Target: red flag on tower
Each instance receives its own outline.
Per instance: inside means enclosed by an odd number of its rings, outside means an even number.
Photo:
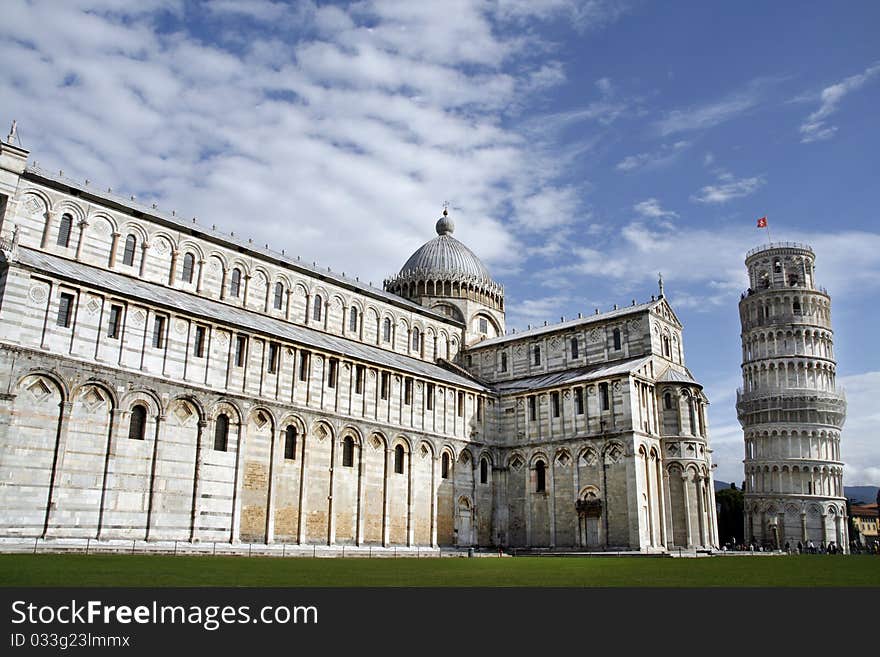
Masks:
[[[760,228],[767,228],[768,224],[766,215],[762,217],[757,220],[757,227]]]

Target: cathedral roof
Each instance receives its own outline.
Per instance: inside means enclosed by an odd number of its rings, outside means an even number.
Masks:
[[[445,209],[443,215],[436,225],[437,236],[422,246],[411,255],[398,274],[398,279],[443,280],[470,280],[481,283],[493,283],[491,276],[483,263],[469,248],[452,236],[455,225]]]
[[[699,383],[695,381],[689,373],[685,371],[684,372],[670,366],[662,375],[657,378],[657,381],[673,383],[684,383],[692,385],[696,385],[702,387]]]
[[[142,301],[210,320],[232,324],[259,333],[285,339],[303,346],[324,350],[342,356],[404,371],[414,375],[472,389],[487,390],[474,380],[430,362],[392,352],[382,348],[326,333],[254,312],[125,275],[100,269],[32,249],[19,247],[15,260],[20,264],[98,289],[106,290]]]
[[[621,375],[640,370],[651,360],[651,356],[642,356],[630,359],[611,363],[601,363],[579,368],[569,369],[506,381],[494,383],[493,387],[495,391],[503,394],[508,393],[542,389],[549,387],[579,383]]]
[[[577,328],[587,325],[633,314],[641,313],[647,310],[652,310],[665,301],[661,298],[640,304],[628,306],[603,313],[581,317],[555,324],[541,326],[522,331],[509,333],[505,335],[483,340],[467,347],[469,351],[491,346],[495,346],[522,339],[533,338],[550,333],[564,330]]]

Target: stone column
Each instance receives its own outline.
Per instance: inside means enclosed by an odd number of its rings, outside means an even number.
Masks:
[[[165,415],[160,413],[156,418],[156,424],[151,461],[151,468],[148,492],[148,504],[144,540],[148,542],[151,538],[153,511],[155,507],[155,484],[158,456],[158,448],[160,443],[164,437],[165,423]]]
[[[199,538],[198,533],[198,527],[201,508],[202,486],[202,480],[201,473],[203,464],[204,444],[205,429],[207,425],[206,420],[200,420],[197,425],[197,432],[196,453],[194,465],[193,488],[193,492],[191,512],[190,542],[198,542]]]
[[[283,430],[277,430],[274,438],[270,446],[269,471],[268,485],[269,485],[267,505],[266,534],[266,543],[270,544],[274,542],[277,488],[276,484],[276,480],[279,464],[279,454],[283,455],[283,446],[285,439],[287,433]]]
[[[306,530],[307,520],[306,516],[307,500],[307,467],[306,434],[304,431],[301,442],[301,461],[300,490],[298,506],[298,531],[297,542],[301,545],[306,543]]]
[[[233,493],[233,511],[231,536],[230,543],[236,543],[240,542],[240,532],[242,508],[242,494],[244,487],[244,466],[245,452],[247,441],[247,413],[249,409],[245,409],[244,415],[239,422],[238,427],[238,438],[235,465],[235,481]]]
[[[550,518],[549,535],[550,547],[555,549],[556,543],[556,527],[555,492],[555,467],[556,459],[554,454],[549,457],[550,462],[546,470],[547,478],[546,484],[549,496],[548,505],[548,511]]]
[[[248,274],[243,274],[242,277],[244,281],[242,297],[241,298],[241,306],[245,309],[247,305],[247,301],[249,290],[249,282],[252,277]]]
[[[413,503],[413,459],[415,455],[415,451],[410,451],[407,460],[407,546],[412,547],[414,543]]]
[[[146,241],[144,241],[141,246],[142,252],[141,256],[141,260],[139,270],[139,276],[142,280],[144,277],[147,258],[147,254],[150,244]]]
[[[225,300],[226,296],[226,290],[227,268],[223,265],[222,269],[220,291],[220,295],[219,297],[221,301]],[[201,268],[200,270],[200,282],[201,280]]]
[[[364,543],[365,525],[366,520],[365,513],[365,489],[366,467],[366,446],[365,441],[359,447],[358,481],[357,500],[358,507],[357,512],[356,541],[356,545],[360,546]]]
[[[431,547],[438,548],[437,533],[438,499],[439,492],[437,482],[439,478],[437,472],[441,459],[434,455],[432,458],[431,501]]]
[[[97,526],[96,537],[98,540],[102,540],[104,514],[105,508],[110,459],[113,454],[113,438],[122,435],[120,430],[122,422],[130,413],[114,407],[110,412],[110,423],[105,454],[105,458],[101,489],[101,497],[99,505],[99,514]]]
[[[55,450],[47,501],[45,521],[41,538],[47,538],[52,520],[57,511],[57,490],[60,483],[61,468],[66,451],[68,429],[74,402],[64,401],[60,403],[61,411],[56,435]]]
[[[75,261],[80,261],[84,239],[85,233],[88,226],[88,222],[84,219],[78,222],[79,232],[77,246],[75,257]]]
[[[334,545],[336,534],[336,523],[334,503],[335,481],[335,477],[337,462],[337,442],[340,436],[331,437],[330,444],[329,492],[328,497],[328,545]]]
[[[119,239],[121,235],[119,232],[113,232],[112,236],[109,259],[108,266],[111,269],[115,267],[117,255],[118,245]]]
[[[382,546],[388,547],[390,540],[390,527],[389,523],[390,515],[390,500],[389,489],[392,466],[392,451],[390,447],[386,445],[385,454],[384,490],[383,501],[383,533]]]
[[[288,288],[285,292],[286,297],[285,314],[285,320],[289,321],[290,319],[291,305],[292,290]]]
[[[199,294],[202,292],[203,272],[204,270],[205,260],[201,258],[198,262],[198,267],[196,289],[196,293]]]
[[[176,271],[177,258],[180,251],[172,249],[171,254],[171,259],[169,272],[168,285],[171,286],[175,283]]]
[[[685,519],[686,531],[686,547],[688,548],[693,547],[690,509],[689,492],[689,484],[687,471],[681,475],[684,500]]]

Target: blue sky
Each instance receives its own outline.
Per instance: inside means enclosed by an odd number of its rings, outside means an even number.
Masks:
[[[880,483],[877,436],[880,354],[875,337],[880,283],[880,233],[877,214],[880,86],[880,5],[873,3],[668,3],[550,0],[318,3],[151,0],[70,0],[65,2],[6,0],[0,31],[1,120],[18,119],[20,139],[40,165],[146,201],[378,284],[430,237],[444,200],[449,200],[460,238],[481,256],[506,289],[509,327],[523,327],[650,297],[662,270],[668,295],[685,326],[686,359],[711,398],[710,424],[718,479],[742,481],[742,439],[735,415],[735,389],[741,383],[737,301],[745,285],[744,251],[767,239],[754,220],[767,214],[773,239],[809,242],[817,252],[817,280],[833,294],[839,381],[846,389],[850,410],[842,445],[847,485]]]

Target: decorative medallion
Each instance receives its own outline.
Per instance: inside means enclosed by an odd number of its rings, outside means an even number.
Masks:
[[[589,334],[589,341],[592,343],[597,343],[601,341],[602,337],[600,331],[597,329],[593,329]]]
[[[512,459],[510,463],[510,467],[517,471],[518,471],[523,467],[524,463],[523,459],[517,455]]]
[[[556,458],[556,462],[562,467],[567,467],[572,459],[567,452],[560,452]]]
[[[631,328],[635,330],[640,328],[640,320],[638,319],[632,319],[630,323]]]
[[[560,344],[560,340],[556,337],[555,336],[551,339],[550,344],[550,348],[554,351],[558,350]]]
[[[111,227],[109,223],[105,220],[100,218],[96,218],[93,225],[93,230],[96,234],[101,235],[108,235],[111,231]]]
[[[48,295],[48,291],[46,286],[42,285],[35,285],[30,288],[29,293],[30,298],[34,303],[41,304],[45,301]]]
[[[429,454],[429,450],[426,445],[422,445],[420,451],[420,455],[422,459],[425,459]]]
[[[175,330],[178,334],[182,334],[186,333],[187,329],[187,322],[182,319],[178,319],[175,324]]]
[[[371,439],[370,443],[373,448],[373,449],[378,450],[382,447],[382,441],[378,436],[374,435],[373,435]]]
[[[192,417],[193,412],[189,405],[185,402],[181,401],[176,406],[174,412],[182,425],[184,423]]]
[[[621,388],[621,386],[620,381],[614,381],[613,384],[613,390],[616,392],[620,390]]]
[[[615,464],[622,458],[623,454],[622,450],[619,445],[615,444],[609,449],[605,452],[605,464]]]
[[[143,326],[146,319],[146,313],[142,310],[138,309],[134,314],[133,312],[132,319],[133,325],[138,327]]]
[[[26,199],[23,204],[26,211],[31,215],[35,215],[44,211],[44,205],[40,199],[33,195],[27,195]]]
[[[596,450],[590,448],[585,451],[582,457],[584,464],[588,466],[595,466],[598,461],[598,456]]]
[[[170,249],[168,243],[163,239],[157,239],[152,246],[153,251],[157,254],[162,255],[166,254]]]
[[[219,346],[224,346],[228,344],[229,340],[229,334],[224,331],[218,331],[215,336],[215,340]]]
[[[459,459],[459,461],[463,464],[467,464],[470,460],[470,456],[469,452],[465,451],[463,451]]]
[[[99,409],[106,401],[97,388],[90,387],[83,397],[83,401],[87,409],[91,413],[93,413]]]
[[[678,443],[670,443],[667,447],[667,453],[671,456],[678,456],[680,449]]]
[[[319,441],[322,442],[328,437],[329,433],[326,427],[322,424],[315,429],[315,434]]]
[[[91,297],[86,305],[86,309],[89,315],[95,315],[100,310],[101,304],[97,297]]]
[[[219,261],[215,258],[209,258],[209,269],[212,274],[218,274],[221,269],[221,265]]]
[[[43,380],[39,378],[27,388],[37,402],[42,402],[51,394],[51,390],[47,384]]]
[[[269,417],[262,411],[258,411],[255,416],[255,422],[259,430],[265,427],[269,420]]]

